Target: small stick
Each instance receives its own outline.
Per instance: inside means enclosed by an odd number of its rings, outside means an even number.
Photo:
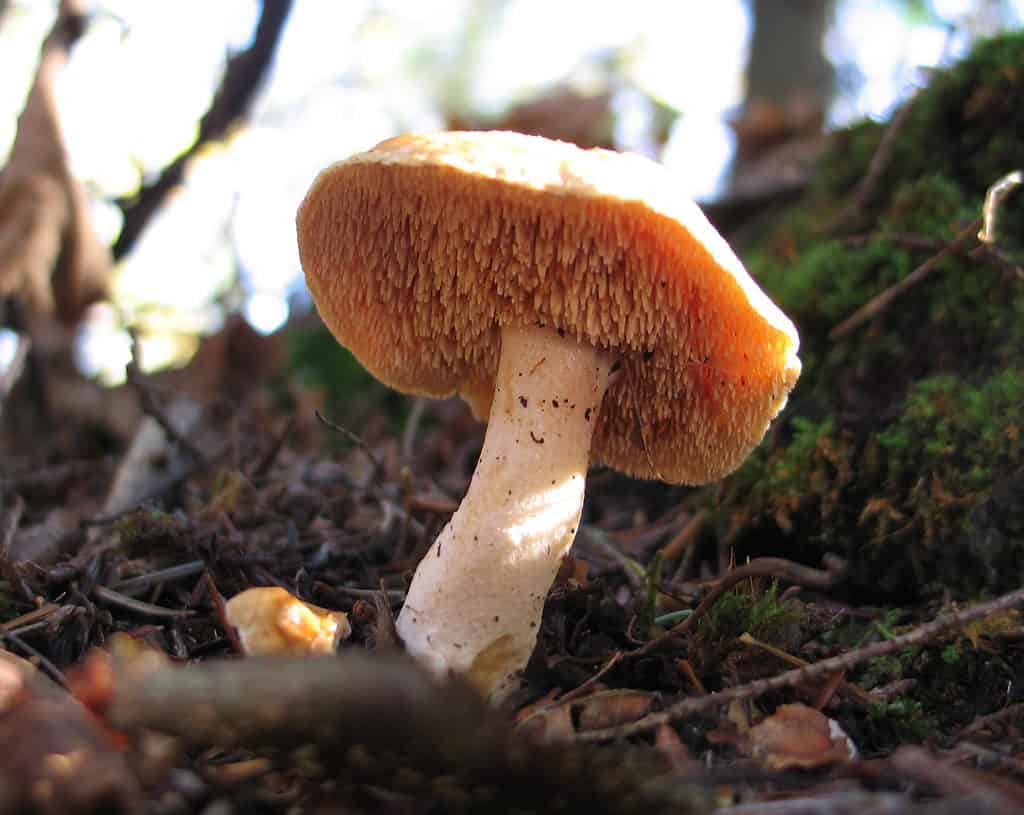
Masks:
[[[283,423],[281,428],[275,435],[272,444],[260,459],[252,470],[251,476],[254,480],[266,474],[273,465],[283,448],[284,443],[294,427],[296,422],[295,416],[290,416]]]
[[[663,557],[665,561],[675,560],[696,541],[711,516],[707,509],[701,509],[692,515],[689,519],[677,533],[662,550]]]
[[[1005,726],[1020,720],[1024,720],[1024,703],[1017,703],[990,714],[977,717],[960,731],[959,736],[964,737],[989,728],[994,725]]]
[[[102,585],[96,585],[92,592],[97,599],[110,605],[114,605],[140,615],[160,619],[174,619],[191,616],[195,613],[190,610],[175,610],[137,600]]]
[[[565,693],[546,708],[556,707],[583,696],[598,683],[601,678],[606,674],[622,659],[623,653],[617,650],[605,663],[602,667],[585,681],[573,689]]]
[[[977,232],[985,220],[981,217],[975,219],[956,236],[952,242],[948,244],[940,251],[922,263],[903,279],[879,294],[830,331],[828,337],[833,341],[841,339],[852,333],[870,319],[878,315],[891,305],[900,296],[924,280],[938,264],[951,255],[962,251],[970,244],[978,240]]]
[[[136,331],[130,330],[132,357],[126,367],[126,378],[139,397],[144,412],[158,423],[170,441],[175,443],[191,457],[193,461],[205,464],[208,458],[188,437],[180,432],[154,396],[150,385],[146,380],[141,371],[138,352],[139,342]]]
[[[950,630],[1002,611],[1024,605],[1024,589],[1018,589],[989,602],[981,603],[954,613],[946,614],[893,639],[870,644],[861,648],[765,679],[760,679],[704,696],[684,699],[659,712],[651,714],[629,724],[576,734],[576,739],[587,741],[604,741],[621,739],[652,730],[660,726],[738,700],[758,697],[773,691],[820,679],[838,671],[847,671],[872,659],[931,641]]]
[[[985,244],[994,244],[996,239],[996,218],[1001,204],[1020,184],[1024,183],[1024,174],[1019,170],[1005,175],[991,186],[987,191],[983,206],[983,226],[977,238]]]
[[[43,672],[57,683],[63,687],[67,687],[66,681],[60,670],[43,654],[20,638],[17,634],[0,627],[0,642],[5,642],[15,650],[20,652],[31,660],[35,661]]]
[[[52,603],[46,603],[41,606],[31,611],[9,620],[5,622],[0,623],[0,629],[7,631],[16,631],[24,626],[40,622],[45,622],[50,616],[61,608],[59,605]]]
[[[422,397],[416,397],[408,414],[401,441],[401,448],[402,461],[409,464],[412,460],[416,437],[426,409],[426,399]]]
[[[890,164],[895,151],[898,136],[906,125],[915,97],[911,97],[895,112],[874,153],[864,176],[854,192],[850,202],[840,213],[832,223],[829,231],[835,232],[857,217],[870,202],[874,196],[879,183]]]
[[[583,539],[586,545],[598,549],[601,553],[621,566],[635,595],[644,591],[645,574],[643,569],[637,561],[621,552],[610,540],[608,533],[598,527],[582,526],[577,540]]]
[[[324,416],[319,410],[315,410],[314,413],[317,419],[327,427],[342,435],[364,452],[370,460],[375,472],[381,471],[384,468],[380,461],[366,443],[359,435]]]
[[[802,668],[807,667],[812,663],[788,653],[767,643],[761,642],[745,631],[738,639],[744,644],[759,648],[781,660],[792,667]],[[836,672],[833,676],[828,678],[828,682],[838,686],[851,695],[864,705],[870,707],[876,701],[869,693],[853,683],[843,681],[843,676],[841,672]],[[831,692],[824,696],[825,701],[815,706],[819,711],[831,696]]]
[[[198,575],[202,573],[205,567],[205,562],[201,560],[195,560],[116,582],[114,586],[118,593],[129,597],[150,587],[157,584],[170,582]]]
[[[700,694],[707,694],[706,688],[700,680],[688,659],[682,659],[677,662],[677,669],[681,674],[687,678],[693,688]]]
[[[814,569],[780,558],[766,557],[758,558],[732,570],[720,578],[692,613],[672,628],[633,651],[627,653],[626,657],[636,657],[651,653],[668,640],[686,634],[708,612],[723,594],[735,585],[751,577],[771,577],[814,588],[830,588],[845,574],[846,564],[837,557],[825,556],[825,570]]]

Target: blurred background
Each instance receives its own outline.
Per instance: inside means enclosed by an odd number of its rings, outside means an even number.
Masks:
[[[449,128],[507,128],[648,154],[668,164],[721,227],[737,207],[799,189],[827,131],[863,117],[886,117],[934,68],[955,61],[979,37],[1022,24],[1024,0],[717,0],[713,3],[573,0],[349,0],[174,0],[67,2],[0,0],[0,168],[0,291],[7,303],[0,335],[0,372],[9,371],[26,352],[19,338],[43,319],[59,325],[77,371],[110,386],[122,381],[131,355],[130,327],[139,338],[141,363],[149,370],[182,365],[196,352],[200,337],[218,332],[232,314],[263,335],[311,317],[295,246],[293,219],[299,201],[319,168],[404,130]],[[46,203],[56,188],[59,218]]]

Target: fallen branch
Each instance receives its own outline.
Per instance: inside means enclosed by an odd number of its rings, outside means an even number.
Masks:
[[[712,809],[704,788],[675,778],[656,783],[664,768],[647,758],[642,762],[624,751],[575,746],[537,744],[515,730],[509,721],[487,706],[475,691],[460,683],[436,683],[406,657],[347,651],[338,657],[276,658],[213,661],[182,667],[171,666],[161,655],[140,648],[136,643],[114,640],[111,657],[95,651],[83,668],[95,687],[112,689],[111,695],[96,706],[110,725],[132,736],[149,730],[167,734],[194,748],[268,747],[280,750],[301,745],[316,748],[317,762],[328,775],[347,773],[385,785],[432,796],[452,794],[447,803],[488,812],[549,805],[555,799],[572,803],[570,810],[603,813],[643,812],[704,813]],[[431,776],[450,776],[447,785],[431,784]],[[476,798],[486,788],[490,797]]]
[[[755,698],[772,691],[819,679],[838,671],[847,671],[869,660],[911,647],[925,644],[953,629],[1002,611],[1024,605],[1024,589],[1019,589],[994,600],[946,615],[895,638],[871,644],[822,661],[769,678],[757,680],[705,696],[687,698],[661,711],[626,725],[577,734],[576,738],[585,741],[605,741],[624,738],[651,730],[657,727],[737,700]]]

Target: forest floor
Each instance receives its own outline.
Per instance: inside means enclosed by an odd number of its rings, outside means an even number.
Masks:
[[[993,140],[1024,108],[1023,41],[1018,36],[988,47],[918,97],[908,117],[843,133],[800,205],[759,224],[744,258],[802,329],[805,373],[785,414],[747,465],[722,484],[698,490],[634,481],[606,469],[591,472],[581,529],[547,601],[539,641],[520,690],[499,710],[489,709],[466,686],[433,682],[403,658],[392,624],[413,569],[466,490],[483,432],[460,402],[416,402],[367,387],[341,400],[300,382],[309,327],[261,338],[233,319],[181,371],[149,378],[138,373],[89,413],[53,401],[53,374],[29,367],[5,405],[0,481],[0,746],[0,813],[550,812],[800,813],[1014,813],[1024,811],[1024,589],[1024,454],[1022,450],[1024,299],[1018,244],[978,240],[986,191],[1024,162],[1024,147]],[[351,629],[333,657],[243,658],[224,600],[255,586],[281,586],[306,601],[345,613]],[[962,155],[966,129],[947,152],[917,144],[957,109],[998,156]],[[1024,208],[1017,202],[999,217],[1016,236]],[[894,307],[910,274],[918,289]],[[851,325],[843,319],[883,297]]]
[[[631,480],[609,471],[592,473],[582,533],[548,600],[540,641],[522,690],[501,713],[489,712],[466,687],[438,687],[398,656],[391,623],[410,573],[466,487],[482,432],[459,403],[427,403],[397,439],[379,421],[357,442],[315,419],[312,407],[277,409],[269,388],[238,370],[202,374],[253,383],[228,406],[204,405],[190,435],[195,454],[165,438],[140,471],[129,457],[105,454],[94,429],[63,427],[23,452],[24,467],[5,478],[2,638],[6,649],[28,661],[0,663],[0,741],[19,749],[0,760],[0,812],[21,812],[30,797],[42,812],[273,812],[588,811],[759,812],[1018,812],[1024,804],[1020,690],[1024,629],[1013,606],[1024,602],[1020,592],[979,618],[952,620],[956,613],[978,607],[929,600],[897,605],[856,602],[838,558],[818,569],[767,555],[736,564],[708,542],[705,511],[688,509],[685,490]],[[258,658],[241,658],[222,600],[252,586],[281,586],[313,603],[346,612],[352,629],[335,659],[300,658],[264,671]],[[150,492],[112,515],[103,510],[119,473]],[[188,398],[139,381],[158,420],[174,423],[158,406]],[[236,324],[228,331],[258,345],[275,344]],[[688,629],[665,635],[683,619]]]

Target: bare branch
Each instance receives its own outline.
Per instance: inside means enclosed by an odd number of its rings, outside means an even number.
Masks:
[[[246,115],[269,70],[281,34],[294,0],[263,0],[262,10],[251,45],[228,60],[221,84],[209,108],[200,121],[197,139],[189,148],[164,169],[156,180],[142,188],[135,197],[118,201],[124,215],[123,228],[113,247],[115,259],[123,258],[135,244],[150,219],[162,205],[168,194],[182,182],[186,167],[194,155],[207,143],[223,138],[235,124]]]

